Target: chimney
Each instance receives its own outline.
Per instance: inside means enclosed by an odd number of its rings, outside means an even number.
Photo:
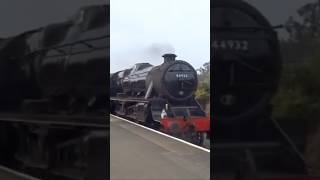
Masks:
[[[162,56],[164,59],[164,63],[172,62],[176,60],[175,59],[177,56],[174,54],[165,54]]]

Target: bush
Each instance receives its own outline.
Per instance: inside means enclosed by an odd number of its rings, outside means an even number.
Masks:
[[[207,105],[210,104],[210,65],[209,63],[205,63],[202,68],[199,69],[200,73],[198,75],[198,79],[199,81],[197,90],[195,94],[196,96],[196,98],[204,110],[205,108],[206,110]],[[208,113],[208,110],[207,111]]]
[[[319,109],[320,105],[320,54],[312,57],[303,64],[285,65],[283,69],[282,77],[280,82],[279,89],[276,95],[273,100],[274,109],[273,113],[273,117],[280,120],[285,121],[297,122],[310,124],[309,128],[318,124],[318,118],[320,117],[320,113]]]

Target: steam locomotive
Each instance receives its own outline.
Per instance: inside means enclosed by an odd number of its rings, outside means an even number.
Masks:
[[[153,66],[148,63],[141,63],[137,64],[132,68],[117,72],[110,75],[110,94],[114,96],[110,98],[111,102],[111,112],[134,119],[136,121],[161,130],[173,135],[183,137],[197,144],[202,144],[205,136],[210,131],[210,119],[205,114],[203,110],[196,100],[194,96],[198,84],[197,73],[191,65],[185,61],[175,59],[176,54],[165,54],[163,63],[158,66]]]
[[[36,106],[31,110],[40,111],[49,111],[38,108],[44,105],[72,111],[77,106],[87,109],[95,105],[105,108],[108,89],[105,81],[108,68],[108,55],[106,50],[108,46],[109,31],[107,6],[89,6],[82,9],[72,18],[65,22],[53,24],[34,30],[28,31],[17,36],[6,39],[1,42],[2,46],[0,52],[2,73],[0,82],[1,86],[1,111],[8,107],[12,110],[30,110],[29,107]],[[98,100],[103,99],[104,105]],[[69,103],[69,107],[64,106]]]
[[[108,89],[106,81],[109,63],[109,5],[93,5],[81,8],[73,17],[63,22],[52,24],[1,40],[0,45],[0,144],[1,148],[0,157],[0,163],[21,170],[43,179],[108,179],[108,166],[106,160],[109,149],[107,144],[109,127],[106,122]]]
[[[211,19],[211,47],[213,67],[213,85],[214,89],[213,102],[213,131],[215,149],[212,158],[214,168],[213,179],[289,179],[292,177],[300,176],[305,177],[307,171],[303,156],[297,149],[291,140],[280,127],[276,120],[271,119],[272,106],[270,102],[277,89],[278,82],[280,78],[281,68],[281,61],[279,43],[275,29],[259,11],[249,4],[242,0],[215,0],[211,5],[212,18]]]
[[[214,2],[218,7],[214,9],[214,15],[212,20],[214,36],[212,40],[212,45],[215,65],[214,70],[216,76],[225,78],[218,78],[214,81],[215,93],[214,104],[216,105],[215,110],[215,116],[222,123],[235,123],[256,117],[265,110],[277,88],[278,81],[280,76],[281,64],[279,44],[276,33],[268,21],[256,10],[242,1],[235,1],[227,0],[226,2],[220,1]]]

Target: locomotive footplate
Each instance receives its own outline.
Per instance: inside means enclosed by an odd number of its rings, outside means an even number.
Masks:
[[[147,103],[151,100],[150,99],[140,98],[128,98],[122,97],[124,98],[120,97],[110,97],[110,100],[113,101],[128,102],[140,102]]]

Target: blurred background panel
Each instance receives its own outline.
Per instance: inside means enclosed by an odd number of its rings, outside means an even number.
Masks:
[[[215,119],[213,125],[214,144],[218,152],[211,157],[217,172],[230,170],[236,170],[245,163],[249,163],[245,174],[236,174],[245,177],[252,175],[259,176],[283,177],[283,172],[292,177],[319,175],[319,125],[318,121],[319,97],[318,81],[319,63],[319,12],[320,2],[316,0],[294,1],[283,0],[279,1],[229,0],[215,0],[211,7],[211,44],[213,55],[213,92],[216,92],[213,100]],[[218,151],[219,147],[225,150],[227,149],[238,155],[232,155]],[[277,159],[274,164],[273,158]],[[259,158],[263,154],[264,158]]]
[[[5,179],[4,174],[5,169],[12,169],[9,174],[16,175],[20,173],[43,179],[106,179],[109,175],[109,141],[108,100],[108,84],[110,37],[110,6],[108,0],[100,1],[34,1],[30,2],[20,1],[0,1],[0,8],[2,12],[1,19],[4,23],[0,31],[0,144],[1,148],[0,157],[0,179]]]

